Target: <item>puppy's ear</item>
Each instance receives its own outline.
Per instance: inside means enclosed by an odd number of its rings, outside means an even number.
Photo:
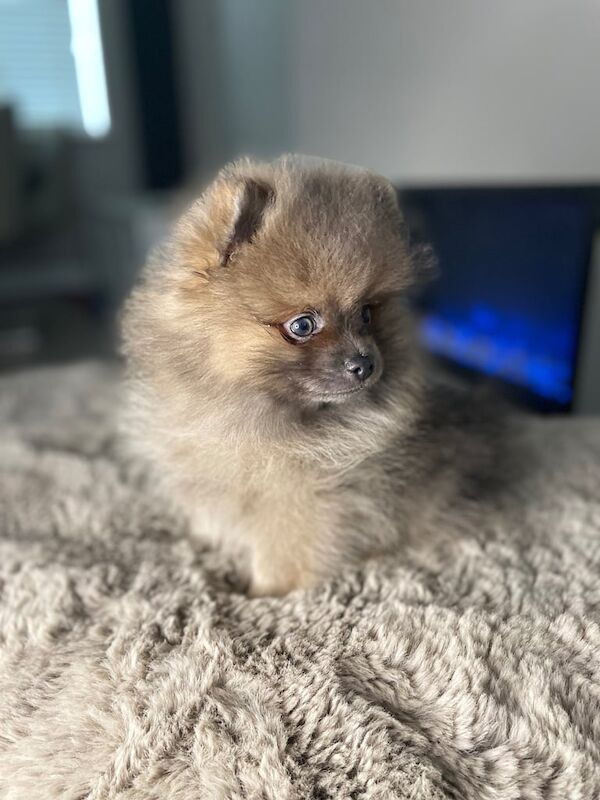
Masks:
[[[424,243],[418,243],[416,244],[411,244],[409,250],[412,264],[416,274],[417,284],[421,287],[435,280],[439,276],[438,260],[434,250],[430,244]]]
[[[190,273],[206,281],[215,269],[228,267],[239,251],[245,246],[251,244],[261,228],[269,205],[274,202],[275,192],[269,180],[261,175],[258,167],[246,163],[226,168],[180,221],[175,230],[174,240],[178,255],[178,260]]]
[[[382,178],[376,182],[374,189],[374,196],[376,208],[386,213],[398,215],[400,212],[398,196],[397,192],[392,183]]]
[[[244,244],[252,242],[262,223],[264,214],[267,207],[273,200],[274,194],[272,187],[261,181],[251,178],[247,178],[242,181],[241,190],[236,202],[236,212],[234,217],[233,224],[228,241],[222,251],[221,262],[222,266],[227,266],[233,256]]]
[[[377,183],[374,191],[376,207],[380,213],[388,217],[398,232],[405,241],[413,274],[413,283],[418,289],[438,278],[438,262],[437,257],[431,245],[422,240],[416,239],[408,220],[405,218],[399,193],[391,182],[382,178]]]

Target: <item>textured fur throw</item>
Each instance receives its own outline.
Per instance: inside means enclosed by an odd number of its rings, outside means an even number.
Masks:
[[[0,797],[4,800],[94,799],[153,800],[464,799],[591,800],[600,794],[600,423],[532,419],[525,428],[537,458],[507,507],[492,507],[482,535],[458,537],[450,549],[371,566],[313,590],[275,598],[248,599],[238,588],[231,567],[216,553],[199,550],[139,468],[120,452],[114,419],[119,389],[117,377],[109,367],[88,365],[7,376],[0,381],[1,666],[0,671]]]

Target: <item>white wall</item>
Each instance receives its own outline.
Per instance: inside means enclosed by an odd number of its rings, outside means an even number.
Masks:
[[[204,0],[177,0],[184,47],[181,64],[186,97],[196,104],[186,120],[191,161],[209,170],[219,161],[243,151],[265,155],[293,149],[368,165],[401,182],[506,180],[511,181],[599,180],[600,170],[600,0]]]
[[[372,166],[400,181],[501,179],[522,181],[560,179],[587,180],[600,177],[600,2],[596,0],[299,0],[293,3],[292,127],[297,148]]]

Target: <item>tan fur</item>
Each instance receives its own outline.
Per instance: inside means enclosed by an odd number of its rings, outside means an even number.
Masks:
[[[426,427],[420,370],[411,339],[405,293],[419,275],[406,241],[393,187],[384,179],[360,169],[288,156],[270,165],[243,161],[226,168],[177,225],[171,239],[153,260],[127,306],[124,337],[132,371],[134,435],[145,447],[177,502],[188,511],[194,531],[237,553],[248,567],[253,594],[282,594],[336,573],[342,567],[398,548],[432,528],[438,511],[452,496],[456,482],[448,441],[442,449]],[[376,354],[378,369],[367,387],[334,403],[314,400],[343,379],[331,370],[347,353],[365,348]],[[326,321],[323,330],[308,343],[294,346],[281,335],[283,322],[305,309],[316,309]],[[354,322],[363,303],[374,303],[374,321],[368,330]],[[248,232],[236,242],[236,226],[245,212]],[[242,207],[260,201],[258,209]]]

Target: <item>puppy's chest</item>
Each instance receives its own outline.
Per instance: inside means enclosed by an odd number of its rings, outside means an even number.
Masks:
[[[268,456],[251,451],[239,452],[222,460],[218,468],[213,460],[212,476],[219,474],[221,478],[217,483],[212,479],[209,503],[213,509],[219,508],[221,516],[229,518],[229,525],[235,521],[235,527],[289,528],[295,525],[303,525],[308,518],[328,516],[328,509],[335,501],[336,491],[314,466],[284,457]]]
[[[262,463],[254,464],[250,463],[244,473],[242,479],[234,489],[243,513],[258,516],[269,515],[277,516],[284,514],[291,516],[306,509],[307,506],[323,503],[327,501],[327,493],[316,472],[303,464],[280,459],[273,459]]]

